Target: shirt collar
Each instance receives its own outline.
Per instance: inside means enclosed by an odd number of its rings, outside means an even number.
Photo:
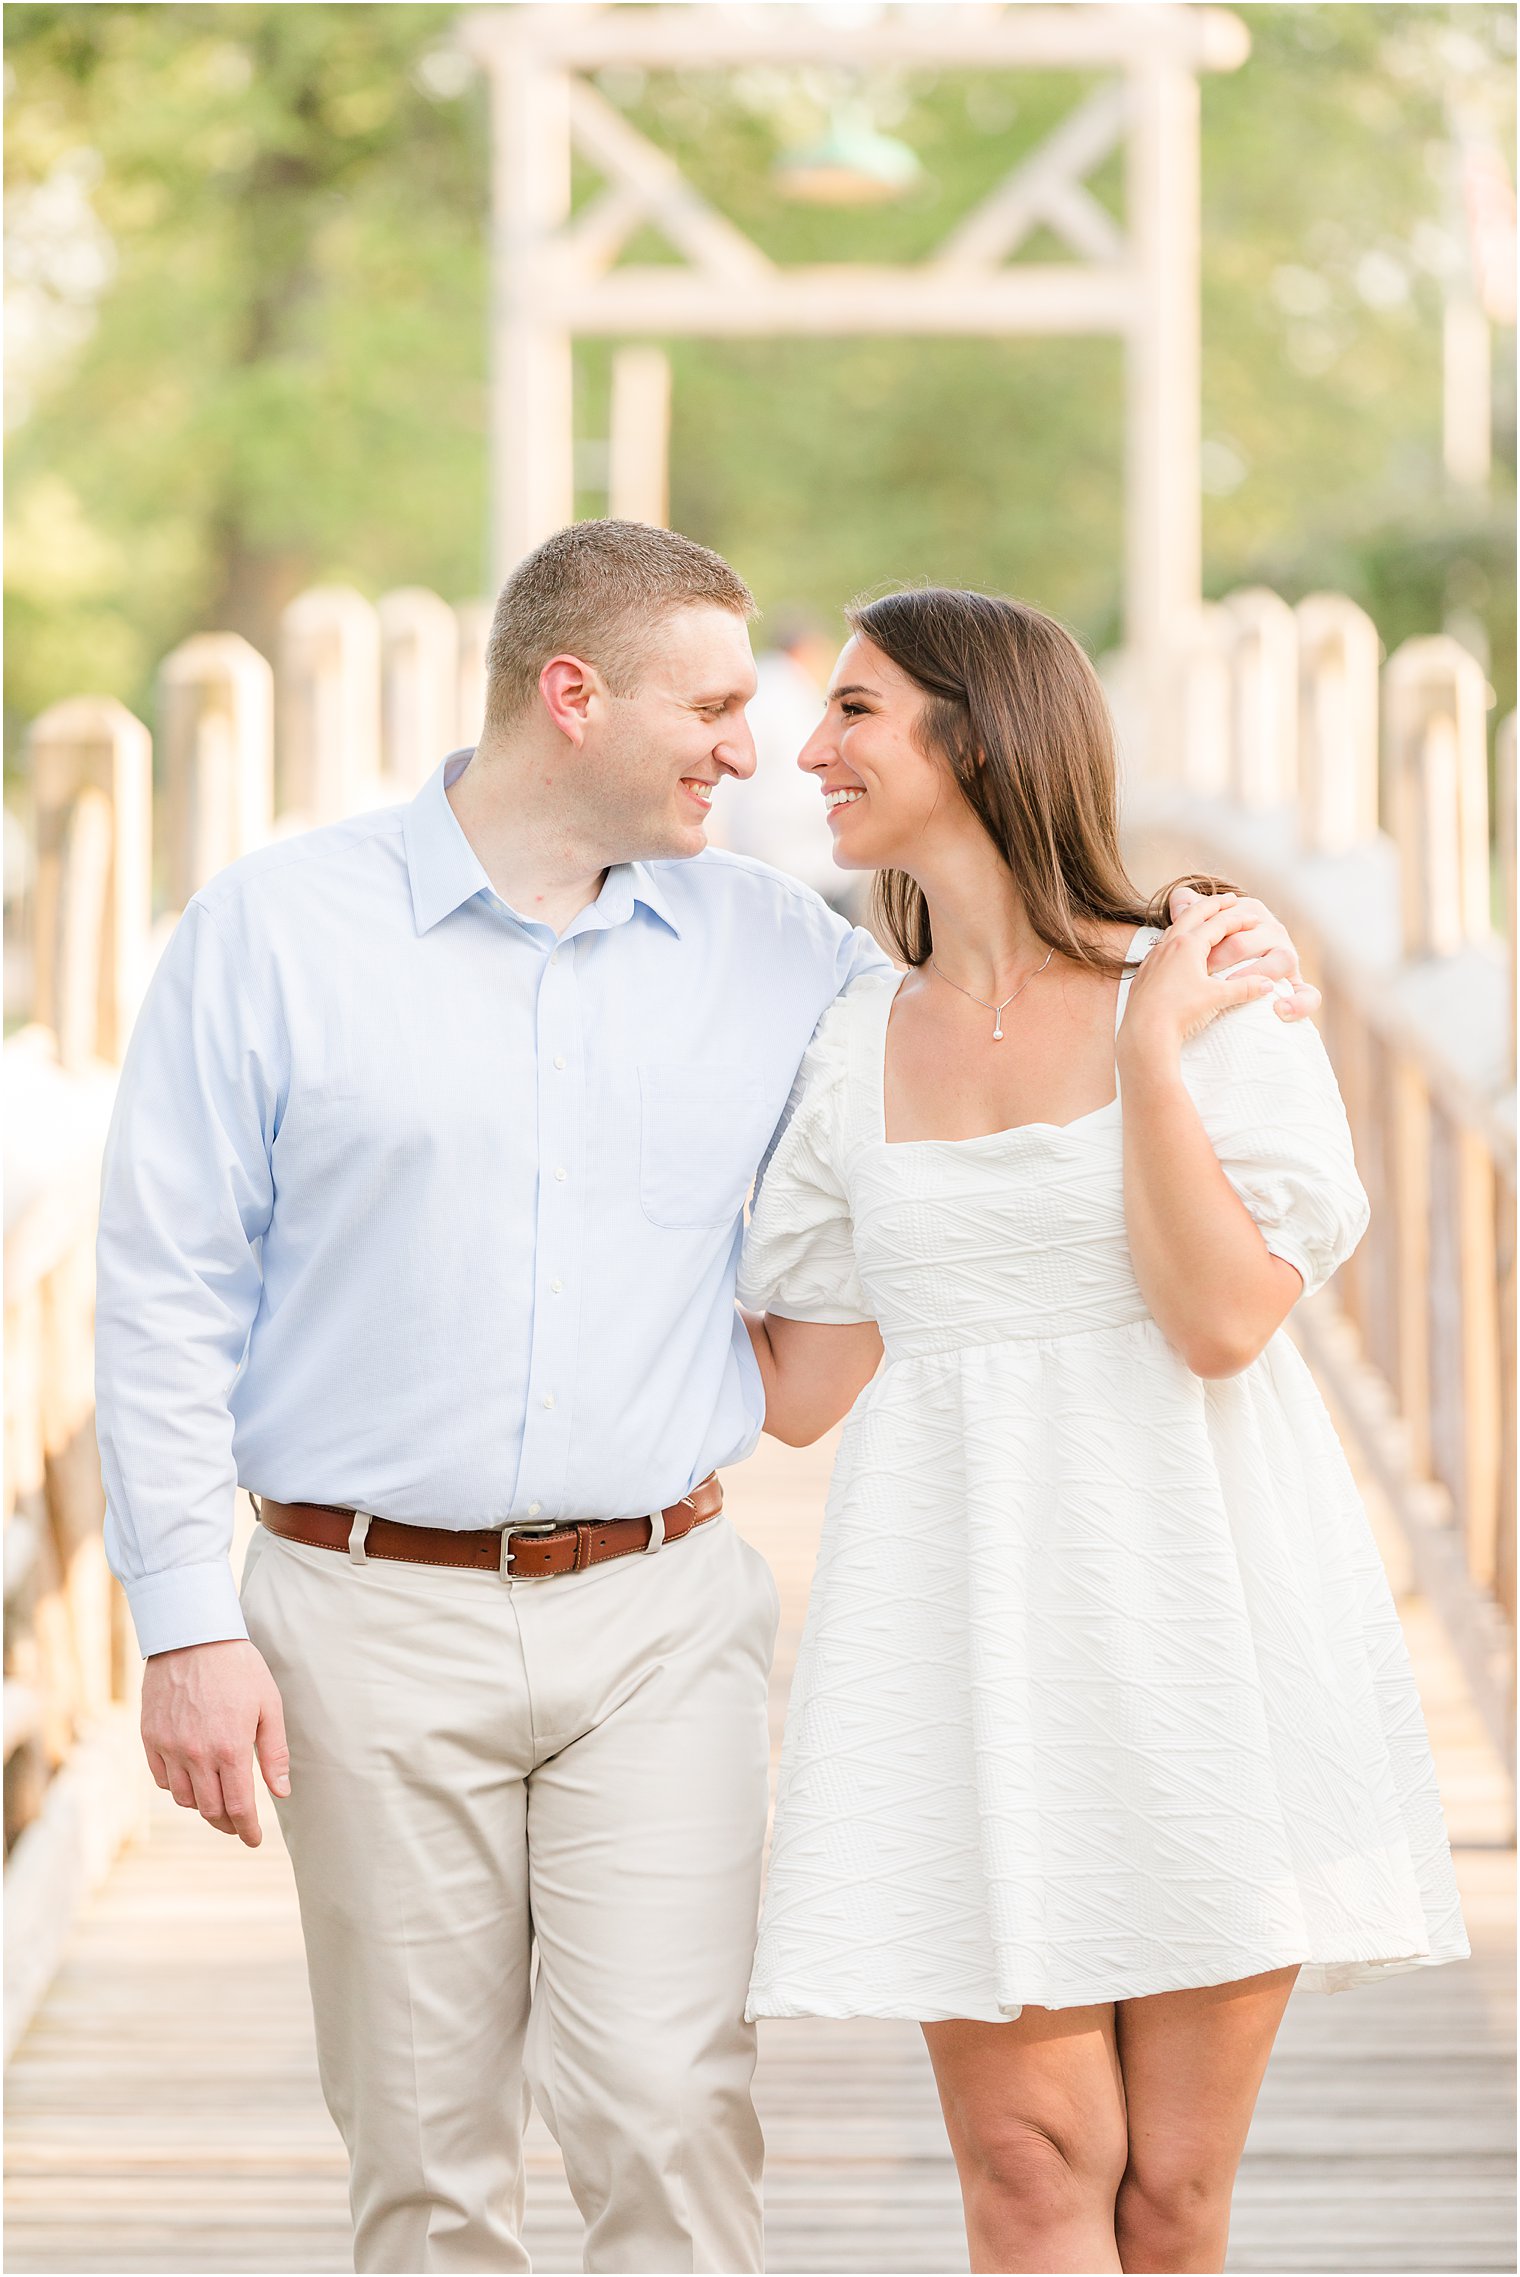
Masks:
[[[490,881],[447,801],[446,790],[467,764],[472,751],[452,752],[428,779],[404,812],[403,830],[415,921],[419,932],[425,932],[479,892],[491,892]]]
[[[609,873],[608,886],[616,878],[628,878],[632,900],[642,904],[679,938],[681,929],[669,906],[668,902],[649,865],[642,862],[631,862]]]
[[[450,753],[404,811],[403,830],[415,921],[418,931],[424,933],[479,893],[493,893],[489,878],[454,813],[445,793],[474,755],[469,749]],[[636,861],[610,867],[597,901],[581,913],[572,930],[604,929],[627,920],[640,903],[679,937],[680,928],[648,864]]]

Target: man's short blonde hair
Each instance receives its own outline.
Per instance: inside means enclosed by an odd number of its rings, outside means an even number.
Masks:
[[[567,653],[595,666],[614,693],[625,694],[637,686],[651,631],[678,610],[690,606],[715,606],[748,618],[756,606],[747,586],[718,554],[672,531],[633,521],[606,519],[579,522],[555,532],[516,567],[498,596],[486,653],[486,725],[507,728],[519,719],[535,695],[543,666],[554,656]]]

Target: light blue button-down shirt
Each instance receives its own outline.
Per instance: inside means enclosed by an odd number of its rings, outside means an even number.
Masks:
[[[413,803],[275,844],[231,866],[195,897],[165,952],[132,1035],[106,1153],[99,1243],[97,1398],[110,1560],[126,1588],[144,1653],[245,1634],[229,1560],[235,1482],[279,1500],[314,1500],[451,1528],[626,1514],[669,1505],[709,1471],[750,1451],[764,1415],[759,1375],[733,1300],[744,1201],[817,1019],[843,985],[886,960],[798,882],[734,854],[619,866],[562,935],[519,916],[496,896],[444,793],[467,756],[440,768]]]

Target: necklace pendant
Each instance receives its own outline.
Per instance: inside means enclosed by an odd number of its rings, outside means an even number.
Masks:
[[[1003,1030],[1001,1024],[1001,1015],[999,1011],[993,1033],[992,1040],[997,1041],[1003,1040]]]

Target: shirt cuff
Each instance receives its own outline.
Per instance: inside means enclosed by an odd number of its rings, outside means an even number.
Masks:
[[[248,1637],[229,1560],[221,1560],[144,1575],[123,1583],[143,1657],[199,1644]]]

